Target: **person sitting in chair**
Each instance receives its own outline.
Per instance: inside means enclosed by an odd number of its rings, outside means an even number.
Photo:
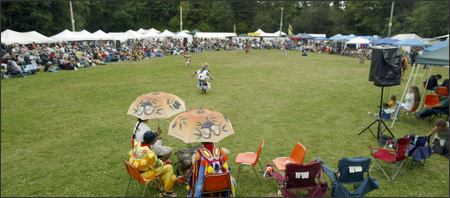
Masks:
[[[135,146],[129,153],[129,162],[135,166],[141,173],[141,174],[145,179],[152,180],[157,177],[162,181],[164,191],[163,195],[165,196],[176,197],[177,195],[173,191],[173,187],[177,177],[173,174],[173,170],[172,165],[168,164],[164,164],[150,148],[150,146],[156,142],[157,138],[157,134],[150,131],[148,131],[143,134],[143,143],[136,142]]]
[[[229,151],[223,148],[221,148],[215,144],[210,142],[202,142],[201,146],[195,153],[192,157],[192,169],[191,174],[189,178],[189,193],[188,197],[200,197],[203,191],[203,182],[206,175],[225,173],[229,173],[229,167],[227,163]],[[230,177],[232,187],[231,191],[233,195],[235,191],[235,183],[234,178]],[[232,195],[227,194],[223,197],[231,197]],[[215,195],[215,197],[222,197],[221,195]]]
[[[417,86],[414,85],[409,87],[408,91],[405,96],[405,103],[401,103],[401,105],[400,107],[404,110],[408,112],[413,112],[418,106],[420,102],[420,97],[419,90]]]
[[[161,134],[161,130],[159,127],[156,133],[157,135],[157,141],[156,139],[155,143],[151,144],[150,147],[157,155],[161,160],[165,161],[169,159],[172,153],[172,148],[167,146],[164,146],[162,140]],[[144,141],[143,136],[144,138],[144,133],[148,131],[151,131],[150,127],[147,124],[148,120],[143,120],[138,118],[138,120],[133,129],[133,134],[131,139],[131,143],[132,147],[134,146],[135,142],[137,142],[141,143]]]
[[[428,80],[428,84],[427,81],[423,81],[425,87],[426,84],[426,89],[429,90],[434,90],[439,84],[438,85],[438,80],[439,80],[443,77],[439,74],[435,75],[431,75]]]
[[[448,122],[442,119],[438,119],[434,124],[435,127],[432,130],[429,134],[429,135],[434,136],[434,140],[432,140],[432,152],[435,153],[448,157],[449,155],[450,141],[449,140],[450,133],[449,129]]]
[[[417,115],[419,119],[423,119],[430,116],[438,114],[444,114],[448,115],[449,113],[449,108],[448,97],[441,97],[440,103],[436,106],[430,108],[426,108],[419,112]]]

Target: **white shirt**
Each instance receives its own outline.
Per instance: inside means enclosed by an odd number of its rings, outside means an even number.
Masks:
[[[198,76],[198,80],[206,80],[208,78],[209,74],[210,73],[206,70],[200,71],[202,70],[198,70],[197,72]]]
[[[142,142],[143,142],[143,137],[144,133],[151,130],[149,126],[144,122],[139,122],[139,121],[134,125],[133,132],[135,135],[135,141]],[[138,125],[139,123],[139,127]]]
[[[408,92],[405,97],[405,101],[404,106],[405,109],[410,110],[413,108],[414,104],[414,94],[409,92]]]

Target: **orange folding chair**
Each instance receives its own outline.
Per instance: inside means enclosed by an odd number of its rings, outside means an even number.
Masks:
[[[439,95],[431,94],[428,95],[427,94],[424,100],[424,106],[427,108],[431,108],[439,104],[440,102],[440,100]]]
[[[209,194],[207,195],[212,195],[215,197],[222,197],[220,196],[216,196],[216,193],[226,193],[225,197],[231,197],[232,190],[231,185],[230,174],[228,173],[223,173],[221,174],[216,174],[206,175],[204,179],[205,179],[203,183],[203,190],[202,195]]]
[[[156,178],[152,180],[144,179],[146,178],[142,177],[140,172],[134,165],[130,164],[127,160],[123,160],[128,173],[130,176],[130,177],[125,194],[125,196],[126,198],[128,194],[128,190],[132,179],[136,180],[138,184],[144,185],[144,189],[142,195],[143,197],[145,194],[146,189],[147,191],[148,185],[148,184],[153,183],[156,189],[161,192],[161,189],[157,186],[161,186],[162,185],[155,183],[160,181],[158,177],[154,177]]]
[[[297,143],[293,150],[292,151],[289,157],[279,157],[273,160],[273,162],[275,166],[278,170],[283,171],[286,169],[286,164],[289,163],[294,163],[303,164],[307,151],[306,147],[301,144],[302,143]]]
[[[436,89],[436,91],[435,91],[437,95],[442,96],[448,96],[448,91],[447,87],[443,86],[437,86]]]
[[[237,176],[236,180],[238,179],[241,168],[244,165],[251,166],[253,169],[259,181],[261,182],[261,181],[255,168],[254,168],[257,163],[258,163],[261,169],[262,172],[263,170],[263,169],[259,161],[259,159],[262,149],[264,146],[264,139],[263,139],[260,144],[256,153],[252,152],[239,153],[236,158],[235,161],[238,165],[239,164]]]

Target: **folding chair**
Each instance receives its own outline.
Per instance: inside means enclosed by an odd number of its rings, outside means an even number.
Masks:
[[[370,158],[364,157],[355,157],[353,158],[342,158],[339,162],[339,171],[337,172],[328,167],[323,161],[322,163],[322,167],[324,171],[328,176],[332,184],[332,188],[331,197],[362,197],[369,192],[379,187],[379,184],[377,180],[369,176],[369,167],[371,162]],[[349,184],[352,184],[355,188],[350,191],[344,186]]]
[[[259,158],[262,150],[264,146],[264,139],[263,139],[260,144],[256,153],[252,152],[239,153],[236,157],[235,161],[238,165],[239,163],[237,179],[239,178],[239,174],[241,170],[241,167],[245,165],[250,166],[252,167],[254,171],[256,176],[261,183],[261,181],[256,171],[255,166],[258,163],[261,169],[261,171],[264,171],[259,161]]]
[[[430,139],[431,135],[425,136],[415,136],[411,135],[413,136],[409,136],[411,140],[407,150],[408,152],[408,156],[411,156],[411,166],[410,164],[411,168],[416,161],[418,163],[424,167],[426,159],[430,157],[431,156],[431,152]]]
[[[300,197],[297,195],[297,191],[306,190],[306,197],[323,197],[327,190],[327,185],[326,181],[323,181],[322,174],[322,169],[320,161],[314,161],[308,164],[289,163],[286,165],[285,175],[280,174],[279,172],[273,171],[269,174],[273,177],[278,181],[281,194],[285,197]]]
[[[126,198],[128,194],[128,190],[132,179],[136,180],[138,184],[144,185],[144,189],[142,195],[143,197],[148,187],[148,184],[152,183],[156,189],[160,192],[161,192],[160,185],[161,187],[161,184],[158,177],[153,178],[155,179],[150,180],[146,179],[143,177],[142,177],[140,172],[136,167],[131,164],[126,160],[123,160],[128,173],[130,176],[130,177],[125,194],[125,196]]]
[[[424,106],[427,108],[431,108],[435,106],[440,104],[440,100],[439,95],[431,94],[427,95],[426,94],[424,101]]]
[[[448,88],[444,86],[437,86],[435,91],[437,95],[442,96],[448,96]]]
[[[203,187],[202,198],[203,196],[204,195],[212,195],[215,197],[231,197],[232,193],[232,188],[231,184],[230,175],[229,173],[221,173],[223,174],[218,174],[206,175],[203,183]]]
[[[307,148],[300,143],[297,143],[293,150],[292,151],[289,157],[279,157],[273,160],[273,162],[276,168],[281,171],[284,171],[287,163],[294,163],[303,164],[305,156],[307,152]]]
[[[405,137],[397,139],[396,149],[394,150],[381,148],[369,147],[371,150],[371,155],[376,161],[376,163],[381,170],[387,178],[389,182],[390,181],[394,180],[397,174],[401,173],[401,168],[405,162],[407,149],[410,142],[410,138]],[[381,165],[380,161],[387,163],[392,165],[395,172],[392,177],[388,176],[388,175]],[[373,164],[370,169],[369,171],[371,171],[374,166]]]

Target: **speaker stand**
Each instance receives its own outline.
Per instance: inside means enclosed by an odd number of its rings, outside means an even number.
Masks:
[[[381,119],[382,107],[383,98],[384,90],[384,86],[382,86],[381,91],[380,101],[378,118],[361,131],[357,134],[360,135],[366,131],[369,130],[373,137],[377,139],[379,144],[383,143],[382,142],[381,138],[383,133],[386,131],[388,131],[391,136],[394,137],[393,133],[391,131],[387,126],[383,120]],[[376,137],[371,129],[371,127],[376,123],[378,124],[377,131],[377,133]],[[383,125],[384,129],[382,129],[382,127]]]

